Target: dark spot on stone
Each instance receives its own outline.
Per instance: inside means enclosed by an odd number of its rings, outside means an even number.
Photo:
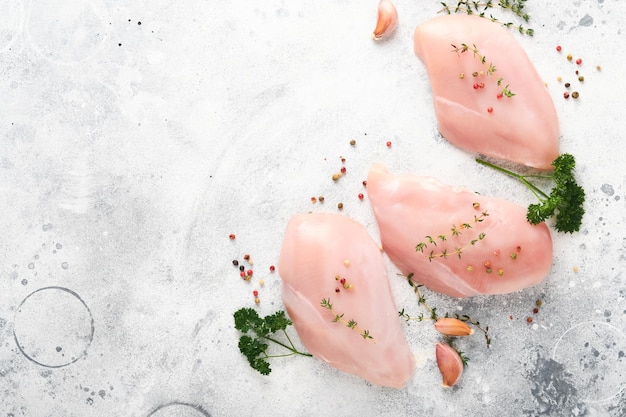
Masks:
[[[603,184],[601,187],[601,191],[610,196],[614,195],[614,189],[612,185],[608,184]]]
[[[567,372],[562,364],[552,359],[545,359],[538,356],[534,369],[529,372],[528,379],[532,385],[531,392],[535,400],[536,406],[528,415],[537,416],[544,415],[548,416],[557,415],[569,415],[572,413],[578,413],[573,415],[585,415],[587,411],[586,406],[580,399],[571,374]]]
[[[592,17],[588,14],[587,14],[579,21],[579,25],[582,26],[591,26],[593,23],[593,17]]]

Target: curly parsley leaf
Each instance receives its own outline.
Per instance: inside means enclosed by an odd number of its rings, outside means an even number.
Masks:
[[[500,171],[521,181],[535,194],[540,202],[529,204],[526,217],[531,224],[538,224],[552,217],[556,218],[554,228],[560,232],[572,233],[579,230],[582,223],[582,219],[585,212],[584,208],[585,194],[584,190],[577,182],[574,174],[575,160],[571,154],[561,154],[552,163],[554,169],[552,173],[547,175],[522,175],[480,159],[475,159],[478,163]],[[551,179],[554,183],[553,188],[548,195],[531,182],[531,178]]]
[[[292,325],[291,321],[282,310],[270,315],[261,318],[255,310],[251,308],[241,308],[234,313],[235,330],[236,329],[243,333],[240,337],[238,345],[240,351],[247,359],[251,367],[259,372],[263,375],[267,375],[271,372],[271,368],[268,359],[275,357],[291,356],[297,354],[305,356],[311,356],[310,354],[298,351],[287,334],[286,330],[288,326]],[[267,351],[270,345],[266,342],[271,342],[289,351],[290,353],[279,355],[269,355]],[[280,331],[286,340],[285,342],[278,340],[274,334]]]

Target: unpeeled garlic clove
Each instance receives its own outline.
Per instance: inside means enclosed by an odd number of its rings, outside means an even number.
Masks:
[[[459,354],[455,349],[448,345],[443,343],[438,343],[436,346],[436,358],[438,367],[442,376],[442,386],[447,388],[455,385],[459,380],[463,372],[463,362]]]
[[[456,318],[450,317],[445,317],[437,320],[434,325],[435,329],[439,332],[445,335],[450,336],[467,336],[473,334],[474,330],[465,322]]]
[[[373,39],[378,40],[391,34],[396,27],[398,18],[397,10],[391,0],[381,0],[378,6],[377,19],[377,23],[373,33]]]

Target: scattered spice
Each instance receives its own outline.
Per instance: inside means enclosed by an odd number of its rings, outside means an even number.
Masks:
[[[270,272],[274,272],[275,271],[275,267],[276,266],[272,265],[269,267]]]
[[[255,300],[254,300],[256,304],[260,304],[260,298],[256,297]]]
[[[528,324],[532,323],[533,320],[532,317],[528,316],[526,320]]]
[[[323,203],[325,199],[324,196],[318,196],[318,201],[321,203]]]
[[[367,186],[367,182],[365,179],[362,183],[362,184],[365,188]]]
[[[567,82],[563,85],[567,88],[569,88],[571,84],[568,82]]]
[[[363,193],[359,193],[358,196],[359,200],[363,200],[364,199],[364,195]]]
[[[493,107],[489,106],[487,109],[488,114],[489,113],[493,113]]]
[[[578,77],[578,79],[580,82],[584,82],[584,75],[583,77],[582,75]]]
[[[578,91],[574,91],[573,93],[572,91],[572,98],[576,99],[579,98],[579,94]]]
[[[562,47],[559,45],[556,46],[556,51],[560,52],[562,51]]]
[[[573,58],[571,54],[568,54],[567,56],[567,60],[570,61],[572,61]]]
[[[582,63],[582,59],[579,58],[575,61],[577,65],[581,65]]]
[[[259,284],[262,288],[263,287],[265,283],[266,282],[262,279],[259,280]]]
[[[341,210],[343,209],[343,202],[342,204],[341,202],[337,204],[338,209]]]
[[[311,197],[311,201],[314,205],[317,201],[317,198],[315,197]]]
[[[355,146],[356,144],[356,140],[352,139],[353,140],[349,140],[351,141],[349,142],[351,146]]]
[[[253,290],[253,293],[254,297],[258,297],[259,294],[258,290]]]
[[[567,91],[563,93],[564,98],[567,99],[568,99],[570,95],[569,92],[568,93]]]
[[[239,270],[243,272],[244,270],[245,272],[245,267],[244,265],[240,265],[239,268]]]
[[[231,240],[235,240],[236,236],[236,235],[231,233],[229,236],[230,241]]]
[[[392,142],[391,141],[387,141],[386,144],[386,145],[389,149],[392,145]]]
[[[248,277],[249,276],[252,276],[253,274],[253,270],[249,269],[247,272]]]
[[[248,261],[250,259],[250,255],[249,254],[245,254],[243,257],[244,260]]]
[[[238,266],[239,264],[238,259],[237,261],[236,259],[232,261],[232,263],[234,266]]]
[[[341,173],[344,174],[345,174],[347,170],[346,167],[342,167],[340,170]]]

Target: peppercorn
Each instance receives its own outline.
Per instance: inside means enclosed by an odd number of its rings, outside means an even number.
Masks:
[[[531,317],[527,317],[526,321],[528,322],[526,323],[530,323],[528,324],[532,323],[533,319]]]
[[[236,235],[231,233],[229,236],[230,241],[231,240],[235,240],[236,236]]]
[[[311,201],[314,205],[317,201],[317,198],[315,197],[311,197]]]
[[[250,259],[250,255],[248,254],[246,254],[243,256],[244,260],[248,260]]]
[[[249,276],[252,276],[253,274],[253,270],[249,269],[247,272],[248,277]]]
[[[538,299],[535,303],[537,307],[541,307],[542,305],[542,300]]]
[[[352,139],[351,141],[350,139],[350,144],[351,146],[355,146],[356,144],[356,140]]]
[[[365,188],[367,186],[367,182],[365,179],[362,183],[362,184]]]
[[[473,78],[474,77],[477,77],[478,75],[478,71],[477,73],[476,71],[472,73]]]
[[[576,99],[579,97],[579,93],[577,91],[573,91],[575,92],[572,92],[572,96],[575,100]]]
[[[319,196],[318,199],[320,203],[323,203],[325,199],[324,196]]]
[[[232,263],[234,266],[238,266],[239,264],[238,259],[237,261],[236,259],[232,261]]]
[[[582,63],[582,59],[578,58],[576,61],[577,66],[578,65],[581,65]]]
[[[244,265],[240,265],[239,268],[239,270],[243,272],[244,270],[245,272],[245,267]]]
[[[584,80],[584,75],[583,77],[582,75],[578,77],[578,80],[581,82],[585,81]]]
[[[562,48],[560,45],[557,45],[556,47],[556,51],[561,52]]]
[[[272,265],[269,267],[270,272],[274,272],[275,271],[275,267],[276,266]]]
[[[340,175],[336,173],[332,175],[332,180],[334,181],[338,181],[340,177]]]
[[[492,113],[493,111],[493,107],[489,106],[487,109],[488,114],[489,113]]]
[[[338,203],[337,207],[339,208],[337,209],[341,209],[339,210],[343,209],[343,203],[339,202],[341,203]]]
[[[533,311],[534,314],[536,314],[540,311],[539,310],[538,308],[534,308]]]
[[[571,87],[570,86],[570,83],[568,82],[567,82],[563,85],[567,88]]]
[[[392,142],[391,141],[387,141],[386,144],[387,147],[391,147],[392,146]]]
[[[258,297],[259,293],[257,290],[254,290],[253,293],[254,297]]]
[[[342,167],[340,171],[341,171],[342,175],[344,172],[345,174],[347,170],[346,167]]]
[[[564,98],[567,99],[569,98],[569,94],[567,91],[563,93]]]
[[[359,193],[358,196],[359,199],[362,200],[364,199],[364,195],[361,193]]]
[[[567,55],[567,60],[570,61],[573,59],[572,55],[570,54]]]

